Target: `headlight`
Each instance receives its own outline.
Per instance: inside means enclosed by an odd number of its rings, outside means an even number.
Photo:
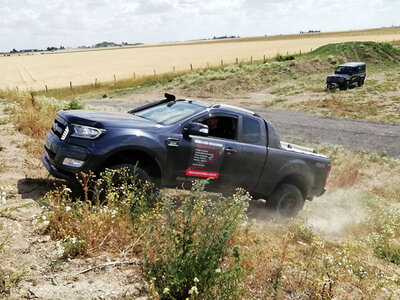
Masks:
[[[74,137],[88,139],[95,139],[99,137],[102,134],[106,132],[106,130],[92,127],[75,124],[71,124],[72,129],[72,133],[71,136]]]

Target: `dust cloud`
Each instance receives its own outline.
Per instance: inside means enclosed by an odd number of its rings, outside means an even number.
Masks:
[[[365,196],[360,190],[352,189],[338,189],[316,198],[312,201],[306,201],[303,211],[300,212],[297,218],[305,220],[305,224],[313,229],[313,231],[326,238],[331,238],[340,239],[345,237],[350,233],[352,228],[367,218],[367,211],[365,203]],[[267,210],[265,206],[265,200],[251,201],[247,214],[249,219],[255,219],[258,225],[270,226],[273,223],[278,223],[280,224],[289,222],[289,220],[285,220]]]
[[[352,227],[362,222],[367,216],[367,211],[365,203],[365,196],[360,190],[352,189],[338,189],[318,198],[314,198],[311,202],[307,201],[302,212],[298,216],[305,219],[307,224],[311,227],[318,233],[326,237],[339,238],[344,237]]]

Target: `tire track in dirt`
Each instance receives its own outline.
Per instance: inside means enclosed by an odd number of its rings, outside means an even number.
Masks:
[[[36,79],[27,68],[26,68],[19,62],[13,56],[13,60],[15,65],[16,66],[21,79],[22,80],[24,85],[28,88],[28,86],[36,82],[37,81]]]

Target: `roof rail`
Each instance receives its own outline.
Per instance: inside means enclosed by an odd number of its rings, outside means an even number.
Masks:
[[[229,109],[235,111],[244,113],[259,117],[261,117],[258,114],[250,110],[239,107],[226,104],[214,104],[209,107],[211,108],[222,108]]]

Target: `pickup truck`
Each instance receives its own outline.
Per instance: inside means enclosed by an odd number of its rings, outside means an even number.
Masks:
[[[324,193],[326,181],[331,167],[330,159],[309,148],[281,142],[274,126],[253,112],[242,108],[221,104],[210,105],[203,102],[183,99],[177,100],[174,95],[165,94],[166,99],[145,105],[125,113],[111,113],[83,110],[61,110],[57,113],[51,130],[47,133],[41,162],[54,177],[69,180],[75,179],[77,173],[89,171],[100,172],[106,168],[117,169],[125,167],[133,169],[136,164],[139,179],[151,181],[158,187],[181,187],[197,178],[212,178],[206,188],[215,192],[228,193],[239,187],[245,189],[256,199],[266,199],[266,206],[287,217],[294,216],[303,208],[304,202]]]

